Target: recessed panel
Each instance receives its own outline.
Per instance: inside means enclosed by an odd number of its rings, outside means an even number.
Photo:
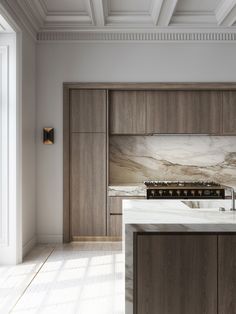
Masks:
[[[85,1],[83,0],[42,0],[44,3],[48,12],[50,13],[57,12],[64,12],[62,13],[71,12],[86,12],[86,8]]]
[[[128,14],[137,13],[144,14],[149,12],[153,1],[151,0],[109,0],[108,3],[108,7],[109,13],[114,14],[120,13],[121,14]]]
[[[220,0],[179,0],[177,3],[176,10],[175,10],[176,12],[180,11],[185,12],[200,12],[204,11],[208,12],[211,11],[213,12],[216,8],[220,1]]]

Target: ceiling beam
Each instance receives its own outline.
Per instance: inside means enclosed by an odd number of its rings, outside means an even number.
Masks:
[[[100,26],[100,27],[105,26],[105,19],[104,4],[103,0],[86,0],[87,9],[91,18],[93,25]]]
[[[174,13],[178,0],[154,0],[153,8],[152,9],[151,14],[154,24],[154,25],[159,26],[165,27],[168,26]]]
[[[230,27],[228,26],[232,26],[235,23],[236,19],[236,0],[222,0],[217,7],[215,11],[216,18],[218,23],[218,25],[225,26]]]

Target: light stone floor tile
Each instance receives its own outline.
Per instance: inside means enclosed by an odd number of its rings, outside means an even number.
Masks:
[[[48,251],[45,258],[45,251],[40,252],[38,247],[34,248],[33,258],[28,257],[26,262],[16,267],[16,269],[11,271],[14,284],[22,279],[15,278],[20,274],[31,273],[35,272],[34,264],[35,260],[41,261],[34,276],[26,283],[23,279],[21,284],[25,283],[26,285],[22,292],[20,297],[11,302],[11,309],[10,313],[18,314],[27,313],[47,313],[51,314],[56,313],[101,314],[124,314],[124,257],[122,253],[120,243],[70,243],[72,244],[59,245]],[[0,283],[0,287],[6,285],[5,281],[1,276]],[[45,250],[50,247],[39,247]],[[0,268],[0,275],[4,270]],[[0,301],[2,295],[0,292]],[[9,313],[0,311],[0,313]],[[11,294],[9,291],[9,299]]]

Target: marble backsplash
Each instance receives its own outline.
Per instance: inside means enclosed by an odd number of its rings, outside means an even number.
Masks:
[[[109,183],[118,185],[121,184],[141,183],[145,180],[150,180],[154,179],[159,180],[212,180],[236,188],[236,136],[226,136],[222,137],[216,136],[165,136],[110,136],[110,160]]]

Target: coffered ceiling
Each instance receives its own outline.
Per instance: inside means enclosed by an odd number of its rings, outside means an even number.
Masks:
[[[43,34],[57,32],[73,32],[75,37],[75,32],[96,32],[97,35],[100,32],[125,32],[129,31],[134,32],[141,31],[142,34],[147,32],[152,33],[163,31],[166,33],[176,32],[181,29],[182,32],[186,32],[191,29],[192,33],[197,30],[203,32],[209,30],[214,33],[225,31],[227,33],[236,33],[236,0],[14,0],[18,7],[22,10],[39,37]],[[8,0],[12,4],[13,0]]]

